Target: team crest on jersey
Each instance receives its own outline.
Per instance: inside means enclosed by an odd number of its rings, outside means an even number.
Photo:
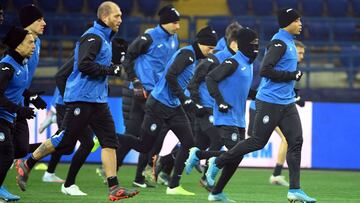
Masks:
[[[263,118],[263,123],[266,124],[269,122],[269,116],[267,115],[266,114]]]
[[[2,132],[0,132],[0,142],[4,142],[5,140],[5,134]]]
[[[150,129],[152,132],[156,130],[157,128],[157,126],[154,122],[150,127]]]
[[[211,115],[209,117],[209,122],[212,123],[214,122],[214,117],[215,116]]]
[[[235,142],[235,140],[236,142],[238,137],[236,133],[232,133],[231,138],[231,140]]]
[[[74,111],[74,115],[77,116],[79,115],[81,111],[80,108],[75,108]]]

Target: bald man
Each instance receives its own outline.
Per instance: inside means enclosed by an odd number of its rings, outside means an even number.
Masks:
[[[37,161],[52,152],[75,146],[79,135],[83,135],[82,131],[86,130],[89,125],[97,136],[102,147],[102,160],[109,188],[109,200],[113,201],[135,196],[138,191],[120,187],[116,174],[116,150],[118,143],[115,131],[115,127],[113,119],[107,103],[108,93],[108,75],[121,76],[120,66],[116,64],[111,64],[112,55],[111,44],[111,39],[118,30],[122,21],[121,16],[122,14],[119,6],[112,2],[106,1],[101,4],[98,9],[97,14],[98,19],[94,21],[94,25],[85,32],[75,46],[73,71],[67,80],[64,96],[64,101],[67,105],[67,107],[62,126],[57,133],[40,145],[26,161],[22,160],[17,163],[17,183],[21,190],[25,191],[28,177],[31,170]]]

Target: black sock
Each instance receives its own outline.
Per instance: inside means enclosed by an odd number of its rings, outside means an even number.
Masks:
[[[54,173],[57,165],[59,162],[61,158],[61,155],[56,153],[52,153],[54,154],[51,154],[51,158],[49,162],[47,172],[50,173]]]
[[[176,156],[175,161],[173,173],[171,179],[169,183],[169,188],[174,188],[179,186],[180,184],[180,180],[183,170],[185,166],[185,162],[188,156],[188,154],[189,148],[184,148],[186,147],[181,146]]]
[[[276,164],[276,166],[273,173],[273,176],[277,176],[281,175],[281,170],[282,172],[283,165]]]
[[[119,184],[118,181],[117,176],[112,176],[107,178],[108,186],[110,188]]]
[[[26,164],[30,170],[31,170],[38,161],[39,160],[35,160],[33,157],[33,155],[32,155],[26,160]]]
[[[142,174],[147,164],[148,160],[148,154],[140,153],[138,160],[138,162],[136,172],[135,182],[139,183],[143,183],[145,179],[145,178]]]
[[[235,163],[228,164],[224,166],[221,174],[215,186],[212,191],[212,194],[218,194],[222,192],[224,188],[231,178],[236,171],[238,166],[242,159],[242,157],[239,161],[239,159],[235,161]]]

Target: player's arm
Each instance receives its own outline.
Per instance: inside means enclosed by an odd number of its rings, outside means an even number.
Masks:
[[[5,95],[5,92],[8,86],[9,81],[12,79],[14,73],[14,69],[10,64],[6,63],[0,63],[0,106],[4,108],[8,111],[14,113],[18,111],[21,107],[14,103],[9,100],[8,99]]]
[[[88,34],[84,36],[80,39],[80,43],[78,53],[78,68],[80,72],[87,75],[92,77],[110,75],[117,75],[120,71],[119,65],[111,65],[109,68],[108,66],[97,63],[95,61],[97,55],[100,51],[102,44],[102,40],[98,35],[92,34]]]
[[[56,86],[58,87],[60,94],[60,95],[64,96],[65,88],[67,79],[70,75],[73,70],[74,61],[74,57],[73,56],[67,60],[60,68],[56,74],[55,77]]]
[[[225,103],[226,103],[223,98],[218,87],[218,84],[227,77],[233,74],[236,70],[238,66],[238,62],[236,60],[232,59],[226,59],[223,63],[215,68],[209,73],[207,74],[206,79],[205,79],[208,90],[211,96],[215,99],[218,104]]]
[[[211,68],[212,67],[219,65],[217,58],[212,55],[207,58],[202,60],[201,60],[199,64],[197,66],[194,75],[189,84],[188,87],[189,93],[190,91],[191,99],[196,103],[200,104],[200,100],[199,87],[201,82],[205,81],[205,78],[207,74]]]
[[[146,53],[153,41],[150,35],[146,33],[136,38],[130,45],[126,53],[125,58],[122,64],[124,67],[130,81],[133,81],[136,77],[135,71],[133,67],[133,63],[135,59],[141,55]]]
[[[194,54],[189,50],[181,50],[171,65],[168,70],[165,77],[169,85],[169,87],[172,93],[178,97],[182,102],[186,100],[187,97],[185,95],[183,90],[179,84],[177,78],[178,75],[183,72],[186,67],[190,65],[194,62],[195,58]]]
[[[287,46],[283,41],[276,39],[272,41],[271,42],[267,49],[268,49],[266,54],[261,65],[261,69],[260,74],[261,77],[265,77],[270,79],[274,82],[288,82],[292,80],[296,80],[296,77],[297,71],[292,72],[288,71],[283,71],[275,70],[275,68],[274,68],[286,51],[287,47]]]

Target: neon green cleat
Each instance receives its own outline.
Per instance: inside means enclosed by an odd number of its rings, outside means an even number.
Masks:
[[[100,146],[100,144],[98,139],[95,135],[93,138],[94,145],[92,149],[91,148],[91,152],[95,152]]]
[[[172,188],[167,187],[166,194],[169,195],[179,195],[192,196],[196,194],[191,192],[190,192],[186,190],[180,185],[178,187]]]
[[[36,170],[42,170],[46,171],[48,168],[48,166],[47,165],[43,163],[41,163],[37,164],[34,168]]]

